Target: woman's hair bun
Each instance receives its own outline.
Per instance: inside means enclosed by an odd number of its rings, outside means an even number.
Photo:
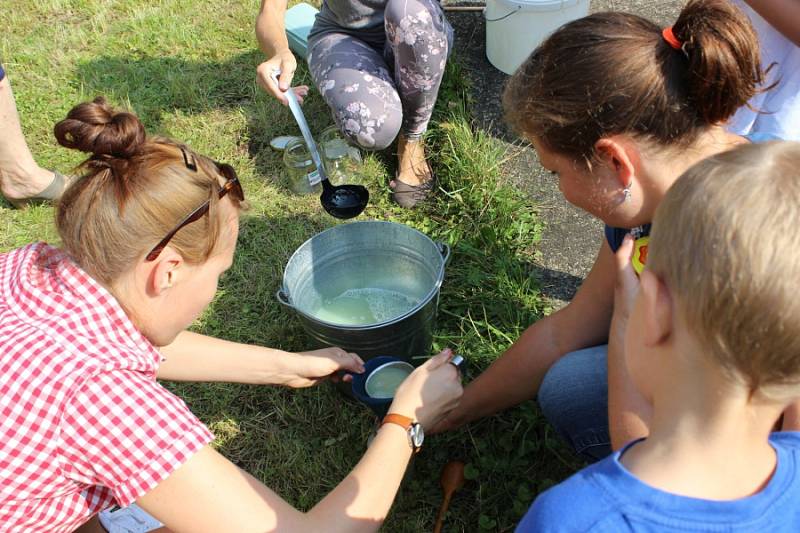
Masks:
[[[62,146],[97,155],[105,155],[122,158],[129,158],[136,154],[144,143],[146,138],[144,126],[134,114],[116,110],[106,102],[104,97],[100,96],[89,102],[82,103],[72,108],[65,119],[57,123],[54,128],[54,133],[58,141]]]

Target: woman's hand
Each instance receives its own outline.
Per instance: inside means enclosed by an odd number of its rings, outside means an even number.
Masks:
[[[332,347],[311,351],[291,354],[292,358],[288,362],[290,373],[284,385],[295,388],[311,387],[328,378],[335,382],[340,379],[338,373],[345,372],[364,373],[364,363],[358,355],[347,352],[340,348]],[[352,378],[348,374],[341,379],[349,382]]]
[[[389,412],[407,416],[418,421],[425,428],[434,426],[452,409],[456,406],[463,392],[458,369],[453,365],[448,363],[452,356],[451,350],[446,349],[418,368],[406,378],[397,390]]]
[[[288,101],[284,93],[290,88],[292,79],[294,75],[297,65],[296,59],[290,50],[287,48],[277,52],[274,56],[262,63],[257,68],[257,82],[262,88],[285,105],[288,105]],[[308,86],[298,86],[293,89],[300,103],[302,103],[309,90]],[[280,72],[277,85],[273,77],[274,72]]]

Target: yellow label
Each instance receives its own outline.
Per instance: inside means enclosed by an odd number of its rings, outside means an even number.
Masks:
[[[635,240],[634,246],[634,250],[632,258],[632,264],[634,269],[637,274],[641,274],[646,264],[648,251],[649,235],[644,237],[641,237]]]

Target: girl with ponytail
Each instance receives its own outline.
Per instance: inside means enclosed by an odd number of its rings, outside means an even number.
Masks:
[[[648,235],[655,211],[670,186],[684,171],[698,161],[741,144],[762,141],[725,132],[725,122],[755,94],[765,75],[759,63],[758,40],[747,18],[727,0],[690,0],[672,26],[665,29],[639,16],[622,13],[599,13],[565,24],[540,45],[511,78],[505,90],[504,102],[508,120],[535,146],[542,166],[558,176],[560,188],[567,200],[605,223],[605,234],[593,267],[572,301],[562,309],[530,326],[520,338],[466,389],[459,405],[435,431],[450,429],[537,396],[544,414],[576,451],[589,460],[600,459],[631,438],[645,434],[648,406],[630,388],[613,335],[627,322],[625,302],[615,302],[615,254],[628,233],[637,240],[631,261],[639,271],[646,262]]]
[[[114,504],[123,507],[136,503],[172,530],[198,533],[228,531],[327,531],[332,523],[340,531],[373,531],[386,515],[413,451],[406,431],[396,424],[385,424],[354,471],[318,505],[301,513],[210,447],[213,436],[182,402],[155,380],[225,381],[307,388],[340,371],[361,372],[364,365],[357,355],[335,348],[295,353],[225,341],[186,331],[213,298],[220,275],[232,265],[244,192],[233,167],[210,159],[173,140],[148,136],[135,114],[114,110],[101,98],[77,106],[54,129],[60,145],[88,153],[81,175],[65,192],[57,207],[56,222],[63,247],[37,243],[0,255],[0,475],[0,530],[44,532],[99,531],[94,515]],[[398,390],[390,411],[426,426],[432,423],[455,402],[462,388],[447,350],[416,370]]]

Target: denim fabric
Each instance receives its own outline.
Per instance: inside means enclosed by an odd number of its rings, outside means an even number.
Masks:
[[[541,409],[546,418],[575,451],[588,461],[593,462],[608,456],[611,452],[607,407],[608,402],[607,345],[601,345],[569,353],[560,358],[548,371],[540,387],[537,398]]]

